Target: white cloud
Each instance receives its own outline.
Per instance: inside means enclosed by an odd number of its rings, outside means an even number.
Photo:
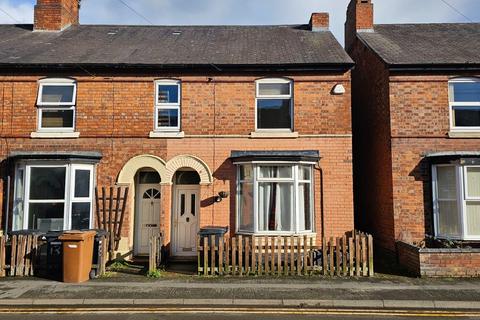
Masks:
[[[0,0],[0,24],[25,23],[31,23],[33,20],[33,6],[28,3],[15,3],[15,1],[4,0]]]

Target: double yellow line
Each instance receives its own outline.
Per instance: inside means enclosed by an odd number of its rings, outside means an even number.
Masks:
[[[103,314],[230,314],[235,314],[239,315],[243,314],[300,315],[342,315],[347,316],[351,315],[362,316],[392,316],[415,317],[480,317],[480,312],[450,311],[407,310],[365,309],[327,309],[305,308],[289,308],[237,307],[218,308],[194,307],[125,307],[121,308],[105,307],[62,307],[54,308],[49,306],[44,308],[38,307],[7,307],[0,308],[0,314]]]

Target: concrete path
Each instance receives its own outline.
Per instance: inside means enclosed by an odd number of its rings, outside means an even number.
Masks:
[[[67,284],[58,282],[38,280],[0,280],[0,306],[130,306],[153,305],[233,306],[315,307],[328,308],[369,308],[384,309],[407,308],[437,310],[454,309],[480,310],[480,280],[450,280],[408,281],[340,279],[335,280],[306,278],[300,280],[284,278],[274,279],[253,279],[225,278],[220,281],[210,280],[158,280],[129,282],[111,281],[100,279],[81,284]]]

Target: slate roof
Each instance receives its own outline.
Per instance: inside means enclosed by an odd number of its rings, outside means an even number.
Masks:
[[[445,24],[406,24],[374,25],[374,32],[360,32],[359,37],[387,63],[392,66],[399,65],[480,65],[480,23],[463,23]]]
[[[0,25],[0,65],[61,65],[80,64],[85,65],[172,66],[214,65],[219,66],[286,65],[352,65],[353,62],[334,37],[330,31],[312,32],[305,25],[285,26],[153,26],[87,25],[73,26],[61,32],[32,32],[32,25]]]

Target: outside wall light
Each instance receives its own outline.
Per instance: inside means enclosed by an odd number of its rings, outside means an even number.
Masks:
[[[338,95],[342,95],[346,93],[345,87],[341,84],[336,84],[338,85],[335,85],[332,91],[333,94]]]
[[[221,202],[221,201],[229,196],[229,193],[225,191],[220,191],[222,192],[219,192],[217,196],[214,197],[216,203],[217,202]]]

